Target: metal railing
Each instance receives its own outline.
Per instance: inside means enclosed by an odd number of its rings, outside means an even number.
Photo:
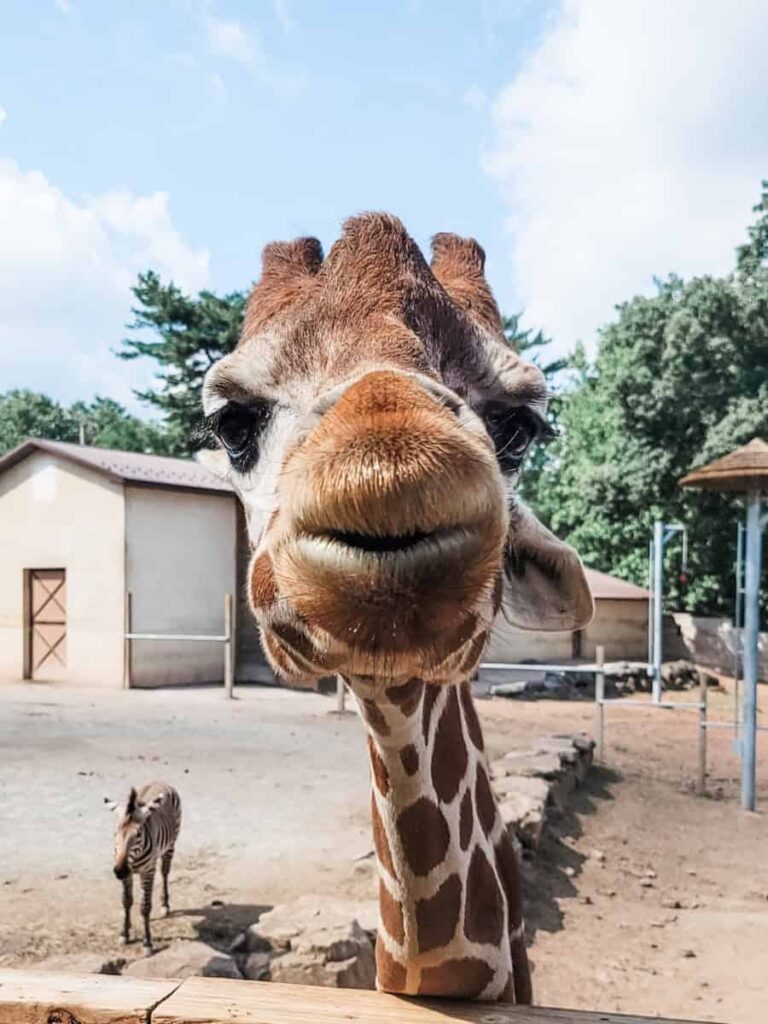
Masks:
[[[128,690],[131,686],[131,643],[138,640],[145,641],[200,642],[222,643],[224,647],[224,682],[225,696],[229,699],[233,698],[234,676],[234,632],[233,597],[231,593],[225,594],[224,605],[224,633],[211,635],[203,634],[138,633],[132,630],[132,594],[129,590],[125,596],[123,672],[123,688]]]

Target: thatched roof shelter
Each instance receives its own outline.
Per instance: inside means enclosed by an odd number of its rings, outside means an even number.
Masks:
[[[768,491],[768,443],[760,438],[755,438],[749,443],[710,463],[691,471],[679,481],[681,485],[712,490],[746,493],[753,491]]]

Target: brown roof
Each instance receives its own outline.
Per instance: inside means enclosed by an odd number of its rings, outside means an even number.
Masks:
[[[212,473],[194,460],[121,451],[40,439],[29,439],[0,458],[0,473],[38,451],[47,452],[105,475],[116,482],[179,489],[211,492],[234,493],[229,483]]]
[[[590,568],[585,566],[585,573],[593,595],[596,600],[602,599],[625,600],[648,600],[650,595],[648,590],[619,578]]]
[[[693,470],[679,481],[682,486],[742,492],[757,490],[763,491],[768,490],[768,443],[759,438],[755,438],[749,443],[706,465]]]

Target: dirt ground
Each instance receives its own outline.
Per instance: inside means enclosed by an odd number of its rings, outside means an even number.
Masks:
[[[130,783],[162,778],[178,787],[184,802],[184,821],[171,892],[174,915],[155,924],[156,940],[195,936],[222,946],[267,905],[308,892],[368,897],[372,881],[354,866],[370,849],[367,766],[362,731],[356,717],[332,715],[333,701],[313,694],[263,688],[242,689],[238,701],[226,702],[216,690],[113,693],[11,684],[0,687],[0,966],[31,965],[53,955],[89,951],[126,956],[118,941],[121,889],[111,875],[111,817],[102,804],[103,795],[121,795]],[[525,865],[527,915],[537,1003],[747,1024],[765,1024],[768,995],[768,814],[745,815],[738,808],[738,765],[728,729],[710,731],[708,797],[695,797],[696,727],[693,713],[608,707],[606,765],[597,768],[566,812],[553,821],[537,857]],[[491,753],[503,751],[507,737],[593,730],[593,707],[585,702],[480,700],[479,705]],[[768,734],[761,736],[758,794],[759,806],[768,808]],[[726,693],[711,697],[713,717],[728,717],[732,701]],[[768,694],[762,694],[763,721],[768,722]]]

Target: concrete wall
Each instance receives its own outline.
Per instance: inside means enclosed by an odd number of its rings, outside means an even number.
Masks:
[[[647,656],[647,623],[648,607],[646,601],[601,599],[596,602],[595,617],[583,633],[581,641],[581,658],[594,659],[597,644],[605,646],[605,655],[607,660],[645,660]],[[494,626],[490,645],[484,660],[498,662],[517,662],[529,659],[544,663],[558,663],[573,659],[573,635],[569,632],[554,632],[550,633],[519,630],[510,625],[499,615]]]
[[[675,613],[671,616],[676,628],[670,637],[670,631],[665,629],[665,660],[684,658],[731,676],[734,671],[735,632],[731,620],[719,617],[696,616],[686,613]],[[768,633],[760,633],[759,639],[758,679],[768,683]]]
[[[0,476],[0,679],[18,679],[22,677],[24,636],[23,607],[23,569],[65,568],[67,579],[67,640],[66,667],[59,671],[36,673],[36,678],[60,678],[79,684],[115,687],[121,684],[124,557],[124,503],[122,486],[88,470],[46,453],[33,454]]]
[[[236,505],[232,496],[126,486],[126,561],[127,587],[132,592],[133,632],[204,634],[224,633],[224,594],[236,590]],[[134,640],[132,647],[131,685],[141,687],[223,681],[223,644]]]

